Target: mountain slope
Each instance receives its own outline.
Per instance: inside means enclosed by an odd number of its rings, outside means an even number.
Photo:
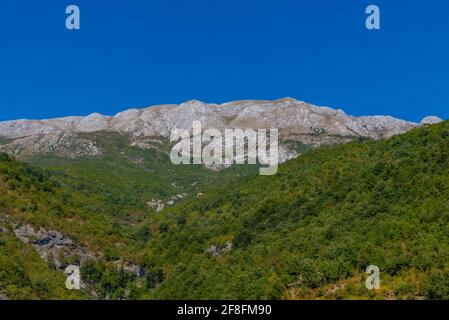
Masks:
[[[240,166],[227,169],[217,173],[199,166],[173,166],[165,152],[153,149],[147,150],[128,146],[126,138],[118,134],[107,134],[95,133],[97,143],[106,151],[106,156],[100,159],[83,158],[75,159],[53,156],[32,157],[33,166],[15,160],[10,156],[0,154],[0,294],[12,299],[37,298],[42,299],[91,297],[110,298],[121,298],[134,294],[136,277],[151,277],[143,267],[138,265],[141,248],[152,236],[145,220],[156,211],[150,204],[173,205],[188,196],[196,196],[195,190],[201,191],[210,184],[237,179],[241,176],[255,172],[255,168]],[[89,290],[82,294],[72,293],[65,290],[64,268],[69,264],[82,265]],[[101,270],[101,278],[92,280],[87,270],[97,270]],[[21,276],[14,276],[18,272],[31,281],[19,282]],[[34,286],[44,285],[44,293]],[[131,287],[124,294],[128,282]],[[137,297],[146,294],[144,289]]]
[[[250,178],[209,192],[200,200],[193,200],[168,209],[153,218],[152,227],[158,234],[146,249],[146,262],[164,269],[164,280],[152,295],[158,298],[301,298],[307,297],[348,298],[352,297],[363,298],[378,296],[386,298],[448,298],[449,221],[449,122],[438,125],[421,128],[385,141],[354,143],[314,151],[283,165],[276,176]],[[381,270],[382,290],[369,293],[364,287],[363,275],[366,266],[376,264]]]
[[[0,260],[3,267],[0,277],[0,295],[10,298],[78,298],[78,294],[61,290],[63,266],[69,263],[81,264],[82,277],[90,291],[79,292],[87,297],[144,299],[149,298],[240,298],[245,299],[276,298],[448,298],[449,212],[449,122],[423,127],[387,140],[357,142],[315,150],[282,165],[277,175],[269,177],[250,175],[240,177],[238,181],[223,180],[218,187],[203,191],[203,196],[190,195],[174,206],[169,206],[159,213],[141,206],[140,200],[125,202],[110,197],[120,191],[76,169],[70,172],[37,169],[4,155],[0,157]],[[367,291],[364,285],[364,269],[373,263],[381,269],[381,291]],[[56,244],[50,251],[40,244],[46,240]],[[29,281],[21,282],[22,276],[15,277],[25,272]],[[138,199],[130,187],[130,199]],[[33,263],[42,271],[34,274]],[[65,239],[62,245],[57,244],[56,239]]]

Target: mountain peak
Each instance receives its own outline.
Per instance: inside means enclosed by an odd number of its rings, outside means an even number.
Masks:
[[[420,124],[422,125],[426,125],[435,124],[439,123],[443,121],[444,120],[436,116],[428,116],[421,120]]]
[[[208,104],[204,102],[196,99],[193,99],[186,101],[180,104],[183,105],[204,105]]]

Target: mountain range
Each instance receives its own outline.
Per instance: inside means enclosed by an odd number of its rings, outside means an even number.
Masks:
[[[222,104],[209,104],[194,100],[177,105],[159,105],[141,109],[131,109],[121,112],[114,116],[106,116],[96,113],[83,117],[69,117],[45,120],[20,120],[0,122],[0,136],[7,142],[0,146],[0,150],[24,158],[41,153],[59,154],[73,156],[101,156],[102,152],[88,136],[78,135],[103,131],[119,133],[128,137],[132,145],[143,148],[149,148],[155,142],[148,138],[156,138],[157,143],[164,143],[175,128],[190,129],[194,121],[201,121],[203,129],[214,128],[221,130],[234,128],[249,129],[266,129],[275,128],[279,130],[281,141],[280,158],[282,162],[298,155],[298,151],[282,141],[296,141],[310,147],[315,147],[327,144],[346,142],[360,137],[378,139],[386,138],[406,132],[421,125],[441,122],[439,118],[432,116],[426,117],[419,123],[410,122],[387,116],[367,116],[357,117],[351,116],[340,110],[317,106],[290,98],[285,98],[273,101],[261,101],[251,100],[230,102]]]

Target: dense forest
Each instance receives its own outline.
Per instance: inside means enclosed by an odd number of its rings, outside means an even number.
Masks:
[[[142,189],[139,185],[107,188],[95,170],[56,169],[47,163],[44,169],[41,159],[30,166],[5,155],[0,156],[0,238],[0,292],[10,298],[103,299],[449,299],[449,121],[436,125],[423,127],[387,140],[377,141],[364,140],[336,146],[323,147],[283,164],[275,176],[258,176],[248,171],[237,179],[224,178],[203,183],[201,195],[193,193],[175,205],[156,213],[140,202]],[[48,261],[44,261],[31,246],[18,240],[12,231],[25,224],[49,230],[57,230],[92,252],[92,258],[81,262],[75,257],[70,263],[80,263],[84,288],[79,292],[65,290],[63,272]],[[365,286],[365,268],[370,265],[378,265],[381,275],[381,289],[369,291]],[[176,177],[191,182],[189,172]],[[123,266],[128,265],[138,266],[137,272]],[[133,201],[125,202],[122,192],[126,195]],[[210,179],[201,173],[204,182]]]

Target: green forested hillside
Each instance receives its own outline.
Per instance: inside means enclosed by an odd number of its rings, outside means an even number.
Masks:
[[[87,284],[91,283],[100,298],[125,298],[125,288],[129,286],[126,295],[134,295],[135,274],[124,272],[120,266],[137,265],[139,253],[152,236],[147,220],[155,212],[146,203],[152,199],[160,199],[165,202],[175,195],[180,194],[187,196],[204,190],[208,184],[237,179],[242,175],[251,174],[257,170],[251,167],[233,167],[220,172],[215,172],[199,166],[186,166],[176,167],[170,163],[166,150],[157,149],[143,150],[136,147],[129,147],[129,141],[126,137],[115,134],[98,133],[91,136],[102,149],[105,156],[99,159],[86,157],[75,159],[47,155],[37,156],[27,159],[32,165],[17,161],[9,156],[0,154],[0,236],[8,240],[14,240],[15,245],[0,248],[4,257],[21,254],[21,248],[26,248],[27,252],[35,256],[21,259],[21,268],[31,273],[26,277],[32,277],[34,268],[31,263],[37,259],[49,274],[57,273],[58,277],[49,277],[51,288],[58,288],[58,292],[49,289],[45,294],[35,289],[29,282],[26,288],[23,284],[5,280],[17,271],[9,264],[3,264],[6,274],[4,282],[0,277],[0,293],[5,293],[8,298],[70,298],[79,296],[65,290],[63,270],[56,271],[53,266],[40,258],[31,245],[22,243],[13,235],[18,227],[32,225],[35,229],[54,230],[62,233],[76,243],[86,248],[96,256],[96,261],[83,266]],[[139,279],[138,298],[147,295],[145,279]],[[102,271],[99,280],[89,273],[93,266],[95,271]],[[11,276],[11,280],[21,278]]]
[[[89,297],[80,291],[70,291],[66,290],[65,285],[66,278],[61,271],[59,272],[50,267],[38,254],[34,249],[22,243],[12,235],[0,233],[0,293],[6,294],[9,299],[86,299]]]
[[[0,160],[0,223],[9,229],[13,229],[12,223],[33,225],[60,231],[97,254],[96,260],[85,263],[81,268],[83,280],[101,298],[159,299],[216,298],[258,299],[347,298],[359,299],[376,298],[393,299],[416,298],[443,299],[449,296],[449,122],[421,128],[385,141],[363,141],[315,150],[281,166],[276,176],[241,176],[236,182],[231,179],[211,180],[203,196],[192,195],[176,205],[156,214],[141,204],[140,187],[130,186],[126,192],[132,200],[126,204],[126,196],[112,202],[111,195],[120,194],[120,188],[107,182],[114,174],[112,163],[109,169],[85,169],[96,165],[87,159],[81,167],[67,160],[67,170],[62,170],[59,162],[51,164],[49,158],[40,160],[49,170],[37,169],[2,155]],[[0,233],[0,291],[9,297],[66,298],[93,297],[87,292],[75,293],[61,290],[62,272],[43,264],[30,246],[22,244],[9,233]],[[381,272],[381,290],[369,291],[364,286],[364,270],[369,265],[377,265]],[[138,276],[118,267],[116,263],[123,260],[138,265],[142,271]],[[175,178],[190,181],[189,172],[180,172]],[[33,263],[40,264],[43,272],[34,273]],[[22,246],[26,247],[26,255],[17,256]],[[24,272],[31,281],[20,281]],[[121,181],[131,182],[132,174]]]
[[[354,143],[317,150],[283,165],[276,176],[247,179],[210,192],[200,201],[194,200],[164,212],[152,220],[152,227],[157,235],[146,250],[146,259],[164,269],[165,281],[153,292],[156,298],[365,298],[376,296],[386,298],[449,298],[449,184],[449,123],[421,128],[386,141]],[[376,292],[365,290],[363,276],[366,266],[376,264],[381,270],[382,289]],[[227,241],[232,241],[232,250],[213,256],[207,252],[212,244],[225,249]]]
[[[117,250],[114,244],[119,243],[125,243],[131,247],[133,242],[131,227],[117,222],[115,212],[116,207],[107,204],[106,195],[94,192],[91,188],[74,187],[66,182],[67,177],[50,173],[16,161],[7,155],[0,155],[0,291],[6,294],[8,298],[79,298],[85,295],[75,292],[70,292],[65,289],[65,277],[61,270],[57,271],[51,263],[42,259],[31,245],[22,243],[15,235],[15,230],[18,226],[31,225],[37,229],[58,230],[74,241],[85,246],[105,259],[116,254]]]
[[[168,199],[172,196],[181,193],[192,193],[203,190],[209,185],[229,180],[237,179],[239,175],[251,174],[257,170],[251,166],[240,166],[217,172],[206,169],[199,165],[188,165],[176,166],[171,163],[169,156],[171,148],[169,142],[160,139],[149,139],[148,148],[141,148],[134,146],[130,146],[130,140],[128,136],[112,132],[97,132],[86,134],[79,134],[80,137],[93,141],[104,154],[100,157],[81,157],[73,158],[50,155],[34,155],[26,159],[32,165],[65,175],[80,181],[76,183],[89,187],[94,187],[100,191],[109,195],[109,200],[115,204],[121,204],[125,207],[134,208],[138,207],[142,209],[146,207],[146,202],[152,199]]]

